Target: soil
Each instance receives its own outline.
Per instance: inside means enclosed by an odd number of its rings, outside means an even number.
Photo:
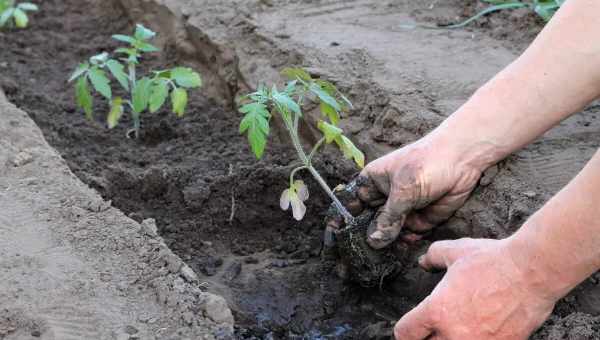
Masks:
[[[311,191],[307,218],[299,223],[278,208],[278,199],[294,161],[293,151],[284,146],[286,140],[273,136],[264,159],[257,162],[248,150],[247,141],[236,133],[240,115],[208,97],[212,87],[191,93],[186,117],[178,119],[166,111],[143,117],[141,136],[138,140],[124,138],[130,122],[126,117],[117,128],[108,131],[103,121],[106,108],[98,104],[94,122],[88,122],[74,104],[72,86],[65,82],[76,65],[90,56],[118,46],[108,36],[132,31],[132,23],[120,6],[88,0],[47,0],[27,31],[0,32],[0,83],[10,100],[29,114],[79,178],[136,221],[154,218],[167,245],[200,275],[201,286],[226,298],[236,317],[237,337],[247,339],[382,338],[389,334],[392,323],[428,294],[443,274],[427,274],[408,264],[401,275],[384,285],[369,289],[341,281],[335,274],[335,262],[325,258],[322,245],[323,221],[328,200],[308,176],[304,177]],[[593,106],[561,127],[558,133],[511,158],[487,174],[489,181],[479,189],[457,216],[431,236],[431,240],[464,236],[497,237],[507,236],[580,166],[599,140],[589,132],[599,126],[590,122],[599,110]],[[457,98],[442,102],[445,91],[433,92],[446,85],[410,79],[420,73],[412,69],[398,77],[405,90],[394,93],[406,111],[390,111],[383,87],[374,87],[368,72],[379,63],[357,47],[341,58],[351,65],[358,84],[344,84],[361,110],[348,116],[354,136],[366,145],[366,140],[389,146],[400,146],[422,135],[444,118],[441,112],[456,106]],[[491,16],[470,28],[518,51],[523,49],[541,25],[527,13]],[[600,312],[599,304],[585,304],[600,295],[594,277],[557,306],[554,317],[539,334],[559,334],[561,325],[572,325],[573,311]],[[453,1],[440,5],[428,12],[409,2],[391,2],[385,5],[399,11],[408,8],[411,18],[432,23],[464,18],[478,10],[473,1]],[[316,163],[332,186],[349,180],[356,171],[349,162],[341,161],[336,153],[329,149]],[[195,66],[174,44],[166,42],[162,53],[143,60],[147,68],[163,68],[179,64]],[[464,74],[462,92],[469,92],[478,81]],[[527,189],[522,178],[536,178],[533,195],[522,195]],[[457,33],[446,44],[456,44],[455,38],[469,44],[467,34]],[[561,131],[576,125],[576,136],[561,136]],[[263,56],[246,49],[240,55],[258,59]],[[582,319],[589,329],[598,322],[586,317]],[[516,22],[525,30],[505,28]],[[264,21],[276,27],[279,23],[274,19]],[[235,29],[248,30],[248,26],[237,24]],[[421,116],[409,116],[408,111],[418,111]],[[293,29],[279,34],[295,36]],[[306,59],[321,57],[307,52]],[[385,149],[369,149],[371,155]],[[374,1],[369,7],[385,6]],[[567,170],[555,168],[568,163]],[[423,250],[429,241],[417,245]],[[356,25],[376,25],[366,21]],[[290,59],[302,57],[288,53]]]

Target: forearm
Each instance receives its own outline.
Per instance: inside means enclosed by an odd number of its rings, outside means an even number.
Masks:
[[[511,153],[527,144],[571,114],[578,111],[600,95],[600,16],[600,1],[592,0],[568,0],[530,47],[515,61],[481,88],[460,108],[452,115],[432,134],[446,143],[455,146],[457,154],[468,162],[475,162],[479,166],[484,168],[502,159]]]
[[[519,267],[528,271],[527,276],[531,278],[533,284],[550,295],[561,297],[594,272],[600,269],[600,150],[574,180],[570,183],[526,222],[524,226],[515,234],[507,240],[515,261]]]

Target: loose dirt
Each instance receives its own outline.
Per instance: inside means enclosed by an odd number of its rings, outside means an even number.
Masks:
[[[131,31],[132,24],[121,7],[107,3],[99,5],[94,1],[48,0],[27,31],[0,33],[0,84],[12,102],[30,114],[42,130],[47,141],[62,154],[75,175],[136,221],[154,218],[167,245],[200,275],[202,286],[225,297],[235,314],[238,338],[312,339],[335,338],[384,338],[394,321],[428,294],[442,274],[427,274],[410,264],[402,275],[378,288],[366,289],[342,282],[335,274],[335,262],[327,259],[322,250],[323,217],[329,201],[306,176],[311,192],[307,219],[295,223],[288,212],[279,211],[278,199],[294,161],[292,150],[279,145],[287,140],[275,136],[269,145],[266,158],[257,162],[249,153],[245,139],[236,133],[240,115],[226,106],[238,90],[255,86],[258,80],[278,80],[275,70],[285,64],[303,64],[316,74],[332,78],[349,93],[358,108],[346,118],[346,127],[372,158],[415,139],[437,125],[478,86],[522,50],[540,26],[528,13],[507,13],[487,19],[467,30],[449,31],[407,29],[403,24],[458,21],[478,10],[473,1],[431,2],[425,4],[403,1],[318,1],[307,3],[295,1],[199,1],[181,5],[185,31],[215,50],[215,57],[194,59],[186,43],[176,39],[164,41],[164,54],[146,58],[148,67],[160,68],[181,64],[200,67],[208,79],[206,88],[192,93],[187,116],[179,120],[166,111],[144,117],[140,140],[125,139],[128,118],[115,130],[106,129],[103,122],[105,107],[98,105],[95,122],[87,122],[74,105],[72,89],[65,81],[76,64],[93,54],[116,48],[109,35]],[[582,166],[600,142],[597,106],[592,106],[552,131],[535,143],[487,172],[484,181],[464,208],[420,246],[424,249],[431,240],[468,236],[500,238],[511,233]],[[551,322],[539,334],[561,334],[560,325],[570,325],[573,311],[600,314],[598,278],[594,276],[560,303]],[[356,170],[330,149],[317,163],[331,185],[349,180]],[[166,7],[143,4],[157,11],[138,15],[162,19],[166,17]],[[581,318],[590,330],[596,325],[592,317]],[[169,27],[165,36],[180,36]],[[214,52],[206,47],[203,57]]]

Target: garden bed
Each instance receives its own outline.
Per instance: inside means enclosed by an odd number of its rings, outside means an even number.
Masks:
[[[326,259],[322,246],[323,219],[328,203],[327,197],[313,189],[306,219],[296,223],[288,213],[279,210],[279,196],[286,185],[286,178],[294,159],[293,151],[272,140],[266,158],[257,162],[249,151],[245,138],[236,131],[241,115],[212,98],[228,98],[224,85],[207,82],[204,89],[190,92],[190,103],[185,118],[179,119],[166,111],[143,117],[140,139],[135,140],[124,137],[131,122],[126,117],[118,128],[107,130],[104,120],[107,107],[97,105],[94,123],[89,121],[75,107],[72,86],[65,81],[76,65],[90,55],[114,49],[117,45],[107,37],[113,34],[131,32],[133,24],[119,5],[88,0],[44,1],[43,11],[35,15],[29,30],[0,33],[0,84],[10,100],[29,114],[43,131],[48,142],[60,152],[76,175],[119,209],[138,222],[148,218],[156,219],[160,234],[170,248],[198,273],[202,287],[227,298],[236,319],[237,335],[241,338],[310,338],[383,338],[395,320],[426,296],[440,276],[422,272],[412,266],[406,275],[378,288],[366,289],[342,282],[335,274],[335,262]],[[316,163],[332,186],[346,181],[356,172],[351,164],[326,154]],[[520,188],[509,185],[517,178],[501,169],[500,186],[478,190],[479,202],[486,200],[510,204]],[[149,67],[159,69],[181,64],[194,67],[199,66],[172,43],[166,42],[162,54],[146,58]],[[573,297],[559,306],[555,320],[579,309],[581,304]],[[526,208],[508,215],[511,224],[518,224],[539,201],[526,203]],[[502,236],[508,231],[487,227],[476,236]],[[451,229],[445,229],[432,237],[437,238],[462,236]],[[471,216],[469,223],[499,223],[486,214],[484,220]],[[482,207],[472,205],[464,216]],[[594,286],[588,286],[586,291],[593,297]],[[485,207],[507,212],[507,207]],[[316,184],[306,177],[309,187],[316,188]],[[410,96],[424,96],[418,91]],[[511,178],[503,182],[502,174]],[[211,69],[204,64],[202,71]]]

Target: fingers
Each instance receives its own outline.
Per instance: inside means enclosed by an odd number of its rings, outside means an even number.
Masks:
[[[426,254],[425,254],[419,258],[419,264],[424,270],[431,271],[442,269],[446,269],[459,259],[489,246],[497,240],[485,239],[478,239],[462,238],[464,239],[434,242],[429,248]]]
[[[465,191],[457,193],[450,192],[441,198],[424,208],[409,214],[405,223],[405,227],[415,232],[420,233],[428,231],[432,229],[439,224],[449,219],[457,209],[464,205],[470,194],[470,191]]]
[[[367,234],[367,241],[370,246],[375,249],[380,249],[385,247],[394,242],[399,235],[407,215],[396,210],[390,200],[380,209],[375,218],[368,227]]]
[[[430,313],[428,313],[428,309],[429,303],[427,299],[415,308],[403,316],[396,324],[394,328],[394,335],[396,340],[422,340],[429,339],[429,337],[433,332],[433,325],[430,318]]]

